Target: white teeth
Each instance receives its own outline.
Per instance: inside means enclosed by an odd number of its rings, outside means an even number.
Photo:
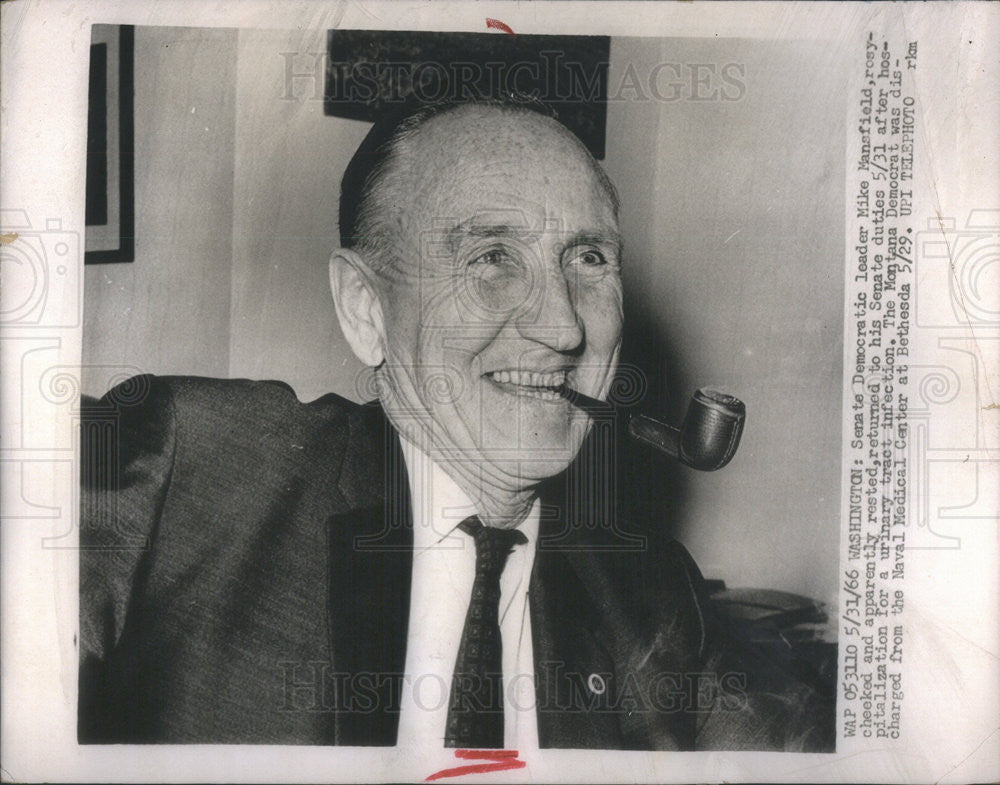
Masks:
[[[513,384],[517,386],[535,388],[541,390],[548,390],[564,385],[566,377],[566,371],[560,371],[547,373],[513,370],[499,370],[489,374],[496,382]]]

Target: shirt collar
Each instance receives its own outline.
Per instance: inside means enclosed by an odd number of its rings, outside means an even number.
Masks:
[[[417,552],[438,546],[452,545],[463,548],[464,533],[454,531],[461,522],[469,516],[478,514],[476,507],[466,494],[443,468],[412,442],[400,435],[400,440],[409,482],[414,534],[414,548]],[[525,536],[530,550],[534,551],[539,528],[540,512],[540,501],[536,496],[528,516],[517,527]]]

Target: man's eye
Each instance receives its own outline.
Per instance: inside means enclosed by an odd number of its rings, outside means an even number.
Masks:
[[[507,253],[500,249],[492,249],[479,255],[472,260],[472,264],[491,265],[498,265],[510,259]]]
[[[586,266],[599,266],[607,264],[607,261],[604,255],[598,251],[594,250],[589,250],[581,253],[574,258]]]

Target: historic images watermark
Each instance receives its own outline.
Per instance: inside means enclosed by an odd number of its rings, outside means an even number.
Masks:
[[[601,89],[600,69],[568,59],[560,51],[542,51],[538,61],[499,61],[483,63],[470,61],[335,62],[327,52],[282,52],[284,77],[280,99],[292,101],[322,101],[353,104],[370,102],[378,98],[389,103],[415,99],[421,102],[434,103],[450,100],[482,100],[492,95],[518,93],[547,104],[578,102],[583,97],[596,98]],[[747,64],[735,61],[717,62],[682,62],[664,61],[649,67],[628,63],[607,85],[607,101],[706,102],[738,102],[746,96],[748,87]],[[333,93],[325,93],[325,84],[333,85]]]
[[[747,674],[739,671],[697,671],[693,672],[661,671],[640,674],[587,673],[571,670],[563,662],[544,662],[539,673],[523,673],[512,676],[503,690],[506,702],[516,711],[559,712],[694,714],[720,710],[739,713],[747,708]],[[449,699],[451,685],[434,673],[410,674],[361,671],[351,673],[334,670],[328,661],[287,661],[276,663],[280,683],[279,710],[283,712],[348,712],[362,714],[399,711],[404,703],[426,712],[440,711]],[[522,702],[513,686],[521,680],[535,686],[541,677],[551,688],[543,692],[530,691],[533,700]],[[490,688],[502,689],[500,674],[486,678]],[[493,703],[487,702],[476,709],[486,710]]]

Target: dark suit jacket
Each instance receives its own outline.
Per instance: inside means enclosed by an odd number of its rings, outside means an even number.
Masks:
[[[302,405],[284,383],[143,376],[119,386],[84,410],[79,723],[80,742],[163,742],[394,745],[408,618],[412,536],[407,479],[397,438],[378,405],[357,405],[333,395]],[[544,487],[541,529],[529,594],[536,672],[539,739],[542,747],[626,749],[832,749],[832,706],[782,667],[727,642],[705,599],[702,577],[683,547],[657,538],[654,526],[641,539],[629,534],[579,489],[601,487],[578,465]]]

